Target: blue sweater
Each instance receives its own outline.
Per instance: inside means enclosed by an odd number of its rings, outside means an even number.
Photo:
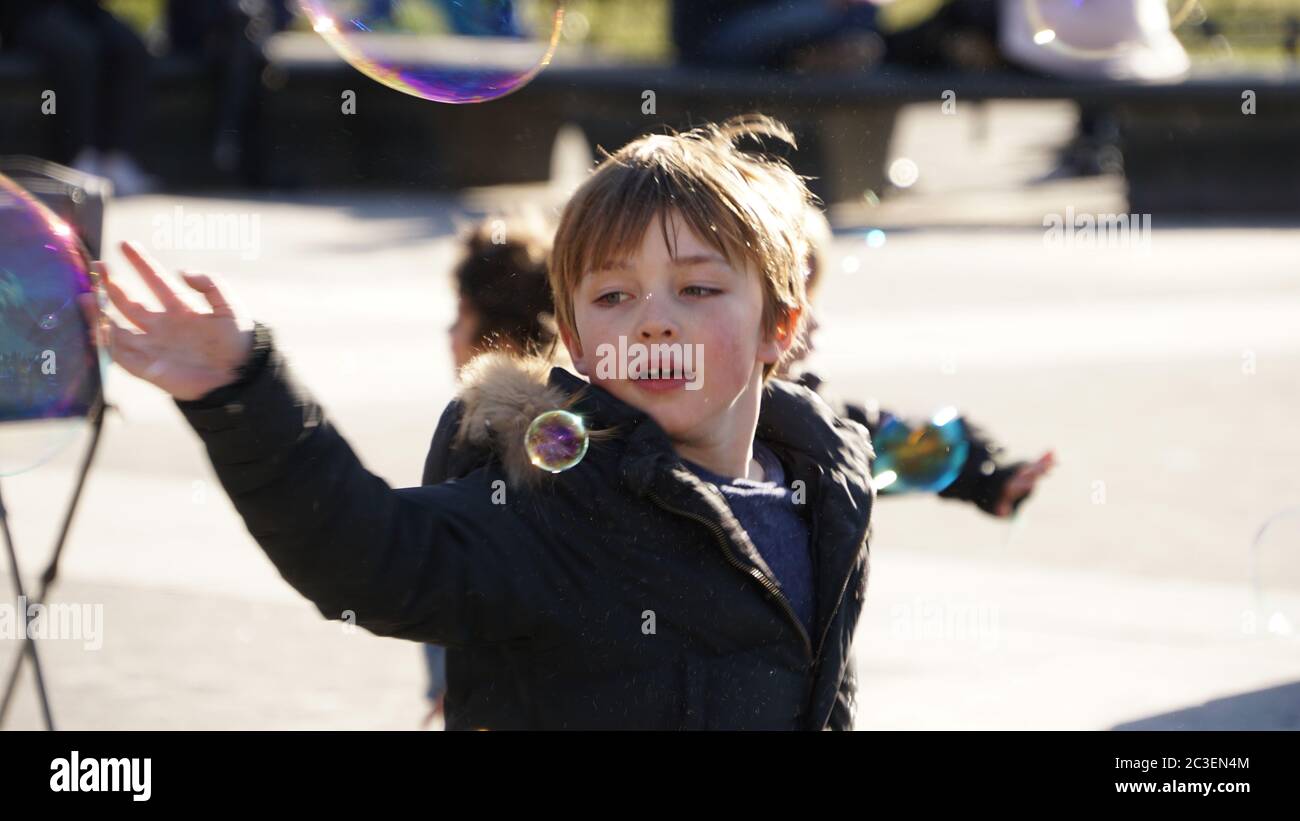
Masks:
[[[732,511],[772,571],[779,586],[810,635],[814,632],[813,624],[815,611],[813,570],[808,524],[785,480],[784,470],[778,458],[767,446],[756,440],[754,444],[754,457],[764,469],[765,481],[725,477],[685,460],[687,467],[703,480],[715,484],[726,499]]]

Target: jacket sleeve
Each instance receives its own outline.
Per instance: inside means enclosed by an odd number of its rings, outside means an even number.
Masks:
[[[366,469],[311,395],[296,383],[282,354],[272,349],[256,375],[233,391],[215,392],[200,400],[175,402],[203,442],[218,477],[248,529],[283,577],[330,619],[350,621],[376,634],[457,646],[528,638],[536,628],[537,614],[553,600],[552,576],[541,565],[542,548],[511,506],[491,503],[501,473],[487,465],[462,479],[433,486],[395,490]]]
[[[958,475],[948,487],[938,493],[938,497],[971,503],[987,514],[996,515],[996,507],[1006,483],[1025,462],[1006,460],[1003,449],[985,429],[963,416],[969,447],[968,455]],[[874,441],[883,419],[894,414],[870,404],[862,406],[849,403],[845,405],[844,415],[866,426]],[[1026,495],[1013,503],[1013,511],[1029,497]]]
[[[437,485],[452,477],[449,464],[451,460],[454,436],[459,425],[463,407],[459,399],[451,401],[444,411],[435,430],[428,453],[426,457],[421,480],[421,485]]]
[[[1004,487],[1018,469],[1026,462],[1005,460],[1004,449],[991,438],[987,431],[963,417],[970,448],[962,470],[951,484],[937,495],[943,498],[970,502],[987,514],[996,515],[996,508]],[[1028,494],[1013,503],[1013,512],[1028,498]]]
[[[489,464],[493,459],[493,454],[487,449],[462,442],[456,443],[456,435],[459,430],[463,413],[463,403],[456,398],[445,409],[436,428],[425,462],[421,481],[421,485],[437,485],[452,479],[459,479],[467,476],[479,468]]]
[[[956,480],[937,495],[943,498],[970,502],[989,515],[996,515],[996,506],[1006,483],[1026,461],[1006,461],[1001,445],[997,444],[985,430],[963,416],[971,449]],[[874,442],[885,418],[894,414],[882,409],[873,401],[861,404],[832,399],[832,407],[838,415],[861,424],[866,427]],[[813,374],[805,373],[798,378],[799,383],[820,394],[823,388],[823,380]],[[1013,511],[1026,499],[1027,495],[1013,503]]]

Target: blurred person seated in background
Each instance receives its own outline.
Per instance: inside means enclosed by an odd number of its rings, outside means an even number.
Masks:
[[[1139,83],[1172,82],[1184,79],[1190,68],[1190,59],[1171,29],[1171,20],[1164,0],[1094,0],[1083,7],[1071,0],[1039,0],[1034,20],[1023,2],[1000,0],[997,33],[1000,52],[1011,64],[1031,73],[1070,80],[1094,80]],[[1093,104],[1081,106],[1079,125],[1073,140],[1061,149],[1058,166],[1046,179],[1065,178],[1122,172],[1123,164],[1118,146],[1119,124],[1110,106]],[[1042,27],[1048,27],[1054,36],[1044,44],[1036,41]]]
[[[915,69],[970,73],[1015,72],[1066,79],[1142,82],[1173,82],[1185,76],[1190,65],[1186,52],[1171,31],[1171,21],[1164,0],[1091,0],[1083,5],[1073,0],[1037,0],[1032,9],[1022,0],[948,0],[933,15],[909,29],[886,34],[886,63]],[[1089,176],[1122,171],[1118,147],[1118,127],[1108,106],[1090,105],[1081,107],[1079,125],[1074,138],[1059,151],[1058,166],[1047,179]],[[1038,43],[1041,27],[1051,28],[1052,36]]]
[[[698,0],[674,0],[672,7],[672,37],[683,65],[726,67],[747,67],[789,70],[849,70],[874,66],[883,55],[883,42],[876,30],[876,3],[871,0],[715,0],[709,3]]]
[[[169,0],[167,8],[167,27],[172,53],[198,57],[203,61],[216,91],[211,155],[214,166],[225,174],[238,175],[245,184],[256,185],[266,182],[257,127],[262,109],[262,74],[268,63],[264,53],[265,40],[282,28],[281,15],[276,4],[270,0]]]
[[[0,34],[5,50],[27,53],[40,61],[50,88],[54,93],[55,114],[51,118],[55,139],[47,158],[111,180],[119,197],[145,193],[156,188],[156,181],[142,170],[135,159],[138,133],[149,98],[151,56],[137,33],[93,0],[0,0]]]

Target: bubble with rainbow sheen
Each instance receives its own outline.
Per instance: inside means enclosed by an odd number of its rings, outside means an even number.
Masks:
[[[562,472],[576,466],[586,454],[588,446],[588,435],[583,418],[569,411],[555,410],[540,414],[531,423],[525,435],[526,452],[534,466],[552,473]]]
[[[0,477],[23,473],[48,461],[86,427],[85,417],[101,398],[102,376],[108,364],[106,351],[93,346],[91,330],[78,300],[83,294],[94,293],[101,308],[105,301],[89,259],[71,227],[9,178],[0,175]]]
[[[872,442],[877,457],[873,465],[875,485],[880,492],[895,493],[913,492],[938,493],[950,485],[959,475],[969,453],[970,445],[964,422],[955,408],[948,406],[938,410],[925,422],[914,427],[898,417],[890,415],[885,418]]]
[[[522,88],[550,63],[560,40],[564,18],[564,0],[297,0],[300,8],[313,28],[341,58],[368,77],[392,89],[427,100],[453,104],[476,103],[497,99]]]

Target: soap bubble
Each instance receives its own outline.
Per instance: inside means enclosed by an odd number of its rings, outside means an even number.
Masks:
[[[1254,616],[1251,632],[1270,635],[1279,638],[1300,638],[1300,506],[1294,506],[1275,513],[1262,523],[1251,544],[1249,557]]]
[[[549,63],[558,44],[563,24],[563,0],[299,0],[299,5],[312,26],[344,60],[370,78],[396,90],[428,100],[446,103],[474,103],[497,99],[526,85]]]
[[[107,366],[106,350],[97,352],[77,296],[86,293],[99,293],[97,276],[90,270],[89,259],[69,226],[12,181],[0,174],[0,476],[16,475],[46,462],[86,427],[85,417],[101,396],[101,374]]]
[[[872,439],[877,456],[873,466],[875,483],[878,491],[891,493],[910,492],[938,493],[948,487],[959,475],[969,453],[969,443],[964,424],[954,408],[946,407],[936,412],[925,423],[915,427],[896,417],[889,416]]]
[[[577,465],[585,455],[588,445],[588,437],[584,421],[579,415],[566,411],[556,410],[541,414],[532,421],[526,433],[526,450],[533,465],[553,473],[558,473]]]

